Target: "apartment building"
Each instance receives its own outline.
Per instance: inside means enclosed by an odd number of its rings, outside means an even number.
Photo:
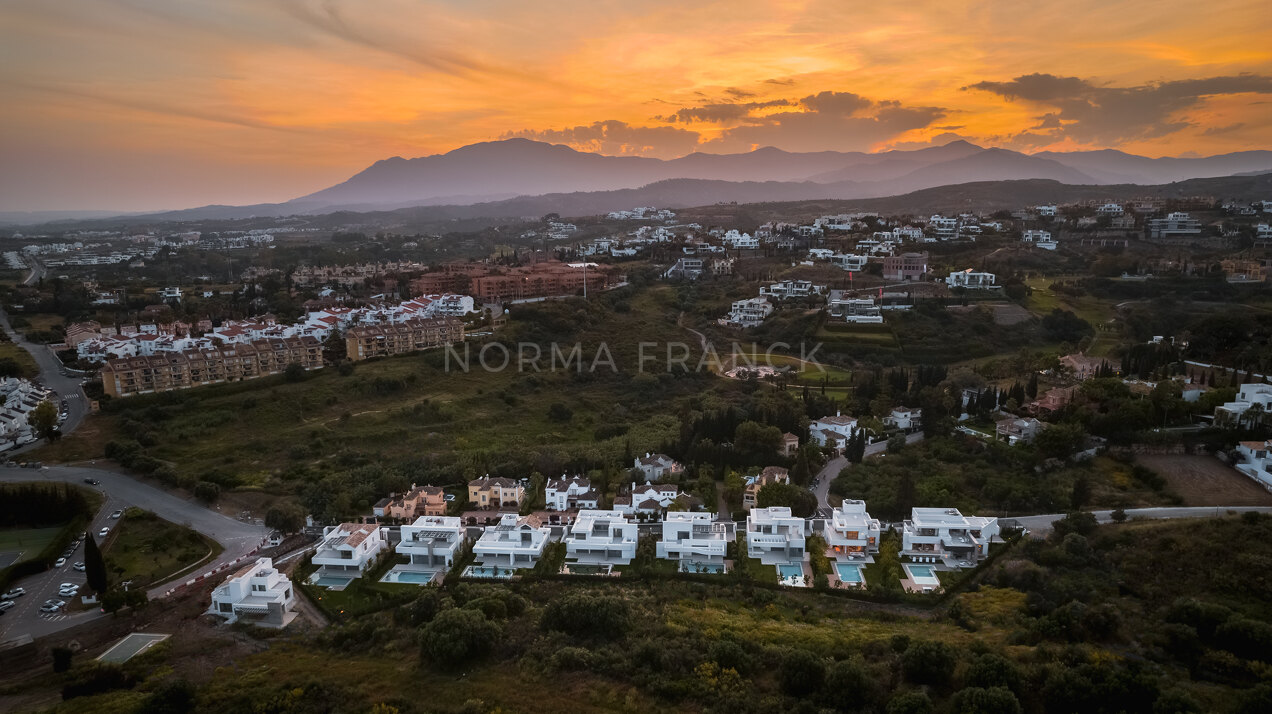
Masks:
[[[1201,222],[1185,212],[1172,212],[1164,218],[1151,219],[1148,223],[1149,239],[1169,243],[1187,243],[1200,237],[1202,231]]]
[[[532,568],[541,556],[549,538],[550,529],[541,525],[536,517],[510,514],[503,514],[498,524],[487,527],[472,549],[478,562],[484,567],[515,569],[522,568]]]
[[[610,273],[596,264],[570,264],[551,262],[535,264],[527,267],[509,268],[497,273],[491,273],[471,278],[470,294],[484,302],[499,302],[535,298],[577,295],[586,292],[599,292],[609,286]]]
[[[629,565],[635,555],[638,535],[637,523],[628,520],[624,512],[617,510],[589,510],[580,510],[566,537],[567,561],[580,564],[603,565]]]
[[[283,372],[291,364],[298,364],[307,370],[322,368],[322,344],[314,338],[306,336],[253,341],[182,352],[173,352],[108,360],[102,367],[101,374],[105,393],[116,398],[229,382],[235,382]]]
[[[270,558],[261,558],[241,568],[213,591],[208,613],[223,618],[230,624],[242,619],[247,620],[258,626],[279,628],[284,627],[294,619],[295,593],[290,580],[274,567]]]
[[[793,516],[790,507],[751,508],[746,520],[748,557],[760,559],[764,565],[777,565],[799,563],[805,558],[805,519]]]
[[[988,555],[989,546],[999,534],[999,526],[996,518],[971,516],[964,516],[955,508],[912,508],[911,520],[904,521],[902,532],[903,540],[900,555],[909,557],[916,562],[939,563],[951,568],[970,567]]]
[[[883,266],[882,278],[889,281],[921,281],[928,271],[928,253],[909,252],[898,255],[884,257],[882,262]]]
[[[470,507],[482,509],[518,508],[525,495],[524,486],[518,481],[506,478],[489,476],[468,482],[468,495]]]
[[[732,521],[714,521],[714,515],[706,512],[669,512],[662,524],[662,540],[656,544],[656,558],[679,561],[679,569],[683,572],[699,572],[724,573],[726,566],[725,560],[728,544],[734,541],[736,526]]]
[[[325,527],[323,537],[312,557],[313,564],[320,566],[311,580],[321,585],[324,578],[347,579],[360,577],[388,547],[378,524],[341,523],[343,524]]]
[[[352,361],[356,361],[417,351],[464,341],[464,323],[456,318],[416,318],[400,322],[354,327],[348,330],[345,337],[347,357]]]

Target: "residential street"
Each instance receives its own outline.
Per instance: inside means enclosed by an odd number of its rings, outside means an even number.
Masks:
[[[1264,513],[1272,513],[1272,507],[1262,506],[1235,506],[1231,507],[1162,507],[1126,509],[1127,518],[1170,519],[1217,517],[1225,516],[1231,513],[1241,513],[1249,511]],[[1016,521],[1035,535],[1044,535],[1050,532],[1054,523],[1065,517],[1065,513],[1027,516],[1008,516],[1001,520],[1009,519]],[[1113,522],[1110,510],[1092,511],[1100,524]]]
[[[53,466],[40,469],[0,468],[0,482],[37,481],[59,481],[82,485],[85,478],[97,479],[101,484],[92,487],[106,495],[106,500],[89,531],[94,535],[103,525],[113,527],[116,522],[108,517],[114,510],[135,506],[154,513],[167,520],[184,525],[220,543],[224,550],[216,559],[179,578],[176,583],[230,562],[260,546],[268,531],[265,527],[239,521],[122,474],[97,468],[70,466]],[[15,584],[28,590],[26,595],[18,599],[16,606],[0,618],[0,641],[25,633],[36,637],[54,632],[102,615],[98,610],[72,615],[55,615],[51,618],[41,617],[38,611],[40,604],[55,593],[59,582],[83,582],[84,575],[71,569],[69,564],[25,579]],[[148,594],[151,599],[160,598],[175,583],[167,583],[151,589]],[[82,547],[70,561],[82,560]]]

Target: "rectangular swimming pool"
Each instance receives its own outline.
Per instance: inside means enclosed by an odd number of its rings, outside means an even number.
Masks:
[[[473,565],[466,568],[463,573],[465,577],[493,579],[509,579],[513,576],[514,572],[511,568],[490,566]]]
[[[836,570],[841,581],[847,584],[859,584],[863,582],[862,570],[860,565],[845,563],[836,563]]]
[[[689,573],[716,574],[721,574],[725,572],[724,565],[722,564],[687,562],[682,561],[680,568],[682,572]]]
[[[783,579],[794,578],[801,578],[804,573],[802,566],[798,564],[782,564],[777,566],[778,571]]]
[[[343,587],[348,585],[354,578],[349,577],[327,576],[321,576],[314,580],[312,584],[323,587]]]
[[[437,576],[439,571],[415,571],[391,570],[383,577],[382,582],[391,583],[418,584],[416,585],[430,584]]]
[[[903,566],[910,580],[918,585],[925,586],[939,586],[940,582],[932,565],[921,565],[907,564]]]

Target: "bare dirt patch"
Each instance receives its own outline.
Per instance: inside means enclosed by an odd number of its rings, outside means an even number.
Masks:
[[[1187,506],[1272,506],[1272,494],[1232,468],[1213,457],[1200,455],[1138,455],[1138,463],[1156,472],[1166,479],[1170,490],[1178,494]]]

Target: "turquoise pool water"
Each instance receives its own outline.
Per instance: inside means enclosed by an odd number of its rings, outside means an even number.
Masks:
[[[389,582],[415,584],[427,584],[433,581],[436,576],[435,572],[394,571],[390,571],[385,577],[383,582]]]
[[[804,573],[801,565],[797,564],[783,564],[777,566],[779,573],[783,579],[802,577]]]
[[[464,575],[468,577],[498,579],[510,579],[514,573],[510,568],[487,566],[472,565],[465,569]]]
[[[930,585],[939,586],[940,582],[932,565],[904,565],[905,569],[914,583],[921,585]]]
[[[314,582],[314,584],[322,587],[345,586],[349,584],[353,578],[346,577],[326,576],[318,577]]]
[[[725,572],[723,564],[692,563],[686,562],[681,562],[681,572],[691,573],[714,574],[721,574]]]
[[[862,575],[861,566],[847,563],[837,563],[836,567],[840,580],[845,583],[858,584],[863,581]]]

